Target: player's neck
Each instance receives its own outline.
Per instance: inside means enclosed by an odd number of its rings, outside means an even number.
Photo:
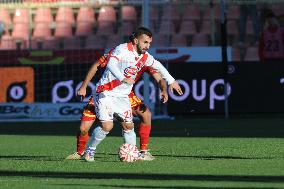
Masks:
[[[138,53],[137,46],[132,44],[133,46],[133,50],[135,51],[133,51],[135,55],[140,56],[141,54],[142,53]]]

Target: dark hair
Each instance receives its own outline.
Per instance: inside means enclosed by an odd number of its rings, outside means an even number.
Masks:
[[[152,33],[148,28],[144,27],[140,27],[138,28],[129,36],[129,40],[132,42],[133,42],[134,38],[138,38],[140,36],[144,34],[150,37],[152,37]]]

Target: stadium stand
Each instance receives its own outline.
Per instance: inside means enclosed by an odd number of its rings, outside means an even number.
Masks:
[[[240,52],[239,48],[235,47],[233,47],[232,50],[232,61],[234,62],[238,61],[237,62],[241,60],[240,53]]]
[[[200,33],[204,34],[209,35],[212,33],[212,22],[208,20],[203,20],[200,27]]]
[[[173,35],[171,41],[171,46],[175,47],[179,47],[188,46],[187,44],[187,40],[186,36],[182,34],[177,34],[179,35]]]
[[[238,20],[240,17],[240,9],[238,5],[232,5],[234,6],[229,6],[228,10],[227,11],[227,19],[230,20]]]
[[[122,22],[122,24],[120,28],[119,26],[119,30],[118,34],[119,33],[124,37],[129,37],[127,36],[131,35],[134,30],[135,26],[133,22]]]
[[[87,48],[94,48],[99,46],[97,44],[93,45],[85,40],[90,36],[95,36],[102,37],[102,47],[109,47],[119,41],[124,41],[131,34],[135,27],[141,25],[143,15],[141,6],[131,3],[119,4],[118,1],[109,1],[97,7],[98,3],[92,4],[84,0],[26,0],[20,1],[14,0],[20,5],[23,3],[31,3],[32,6],[2,6],[0,9],[0,22],[4,23],[5,32],[1,40],[1,49],[6,48],[8,49],[13,48],[12,41],[19,43],[24,43],[28,44],[27,40],[29,40],[42,43],[42,47],[47,46],[46,44],[50,42],[52,38],[70,38],[79,37],[80,44],[78,48],[81,48],[88,44]],[[159,46],[168,45],[172,46],[209,45],[220,45],[220,8],[217,4],[213,4],[181,3],[172,1],[171,3],[161,4],[157,4],[153,3],[149,8],[149,27],[153,32],[155,36],[153,44]],[[227,4],[227,20],[228,44],[234,46],[238,43],[239,37],[240,4]],[[254,34],[252,23],[249,18],[246,24],[246,32],[244,48],[248,48],[252,44],[252,38]],[[281,20],[284,13],[283,5],[274,4],[269,6]],[[258,5],[258,13],[261,13],[263,6]],[[198,39],[199,35],[208,40]],[[161,38],[166,38],[165,42],[160,41]],[[236,53],[235,57],[243,53]],[[68,48],[75,47],[74,45],[70,45]],[[211,32],[215,29],[214,36]],[[44,43],[48,38],[49,42]],[[34,46],[38,49],[38,44]],[[77,4],[83,2],[86,4]],[[215,14],[212,20],[212,14]],[[38,2],[38,6],[34,4]],[[41,24],[46,23],[47,25]]]
[[[127,22],[125,21],[134,22],[135,25],[137,21],[137,12],[134,6],[128,5],[124,5],[123,7],[122,5],[121,12],[122,22]]]
[[[24,9],[18,8],[19,9],[15,9],[14,13],[13,22],[15,24],[21,23],[28,24],[30,21],[29,11],[28,9]]]
[[[122,40],[121,35],[117,34],[116,35],[112,35],[109,37],[108,38],[106,44],[106,48],[109,49],[113,48],[124,41]]]
[[[35,25],[37,23],[41,23],[52,24],[53,20],[54,21],[52,13],[50,8],[37,8],[35,14],[34,21]]]
[[[259,61],[258,50],[258,48],[254,46],[251,46],[246,49],[246,53],[244,59],[246,61]]]
[[[90,23],[94,24],[96,22],[94,10],[92,7],[80,7],[77,15],[77,20],[76,18],[77,23],[87,22]]]
[[[211,20],[212,18],[212,16],[210,15],[214,14],[214,15],[213,19],[216,20],[220,20],[221,12],[220,8],[219,6],[215,6],[211,7],[212,6],[208,6],[204,7],[204,14],[203,19],[206,20]]]
[[[181,23],[179,31],[179,34],[188,35],[193,35],[197,33],[197,30],[195,22],[191,20],[183,20]]]
[[[110,22],[115,23],[117,20],[116,12],[114,8],[115,7],[108,6],[104,6],[100,8],[98,18],[98,22]]]
[[[208,40],[208,36],[207,35],[202,33],[197,33],[199,34],[196,34],[193,36],[191,46],[197,47],[195,46],[208,46],[209,44]]]
[[[106,45],[106,39],[101,37],[102,36],[95,35],[91,35],[89,36],[88,36],[86,40],[86,44],[85,48],[88,49],[93,49],[97,48],[100,49],[104,49]]]
[[[2,21],[6,26],[10,26],[12,23],[12,22],[9,11],[6,9],[0,9],[0,21]]]
[[[176,6],[174,5],[166,5],[162,7],[162,15],[161,19],[164,20],[176,21],[180,20],[180,15],[178,11]]]
[[[114,30],[115,28],[114,23],[110,21],[98,21],[97,35],[106,36],[107,38],[107,36],[115,34],[115,30]]]
[[[171,20],[162,20],[159,30],[158,34],[161,35],[175,35],[176,33],[176,27],[175,23]]]
[[[45,38],[48,38],[52,36],[50,26],[48,24],[41,22],[37,22],[39,23],[35,23],[34,31],[33,32],[33,38],[40,41],[45,40]]]
[[[199,22],[201,17],[201,14],[199,6],[195,5],[193,5],[189,4],[188,6],[187,4],[184,10],[182,15],[182,19],[183,21],[188,20],[193,20]]]
[[[160,35],[157,34],[153,36],[152,46],[155,47],[163,47],[168,46],[170,41],[170,37],[167,35]]]
[[[58,22],[57,21],[55,30],[55,34],[54,36],[58,38],[68,38],[73,36],[72,33],[72,28],[71,23],[67,22]]]
[[[58,22],[63,22],[71,24],[75,24],[75,20],[73,10],[71,7],[59,7],[57,11],[56,17],[55,20],[58,24]]]
[[[1,42],[0,46],[1,50],[12,50],[16,49],[16,44],[14,40],[10,35],[11,34],[6,34],[1,37]]]
[[[83,36],[81,37],[87,36],[93,34],[93,32],[94,24],[91,22],[77,22],[76,26],[76,30],[75,35],[78,36]]]
[[[12,34],[12,37],[17,40],[26,40],[28,39],[30,35],[29,31],[29,27],[28,23],[15,23],[14,26]]]

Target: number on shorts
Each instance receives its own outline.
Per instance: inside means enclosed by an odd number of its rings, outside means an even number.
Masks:
[[[132,118],[132,112],[133,111],[129,110],[125,112],[124,113],[125,119],[129,119]]]

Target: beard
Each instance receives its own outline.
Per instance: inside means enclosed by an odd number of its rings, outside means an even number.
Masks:
[[[147,50],[146,49],[142,49],[138,44],[137,47],[137,52],[140,56],[140,54],[144,54]]]

